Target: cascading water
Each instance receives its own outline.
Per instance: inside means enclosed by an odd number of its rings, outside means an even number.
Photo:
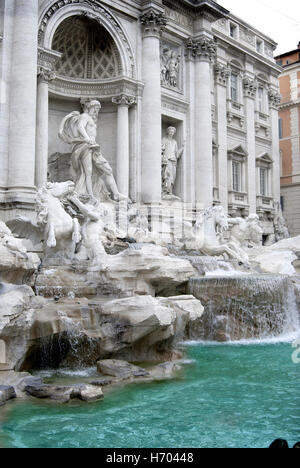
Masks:
[[[96,340],[89,336],[88,332],[84,328],[81,320],[77,320],[67,315],[62,309],[57,309],[58,323],[58,330],[49,334],[49,324],[45,324],[45,330],[41,329],[40,332],[41,338],[37,340],[35,346],[30,352],[25,361],[25,369],[30,362],[30,368],[35,369],[57,369],[63,365],[65,366],[78,368],[85,367],[90,364],[95,362],[95,353],[97,357],[97,344]],[[43,323],[38,326],[43,328]]]
[[[281,276],[247,276],[237,277],[209,277],[193,279],[189,281],[188,293],[193,295],[201,301],[205,308],[203,318],[189,330],[189,338],[195,340],[224,341],[236,341],[255,338],[262,340],[268,338],[292,334],[300,331],[299,314],[296,301],[295,288],[289,278]]]

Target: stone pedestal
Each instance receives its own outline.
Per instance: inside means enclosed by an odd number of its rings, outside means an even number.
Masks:
[[[162,137],[161,114],[161,86],[160,63],[160,40],[161,32],[166,24],[166,20],[162,13],[155,10],[151,9],[141,17],[141,21],[143,28],[143,56],[142,67],[143,81],[145,85],[143,97],[142,118],[142,198],[145,203],[158,202],[161,200],[161,144]]]
[[[12,48],[11,90],[10,103],[9,161],[9,169],[7,201],[18,202],[32,201],[35,193],[35,139],[36,117],[37,82],[36,78],[37,68],[38,28],[38,0],[18,0],[15,5],[14,22],[14,32]]]

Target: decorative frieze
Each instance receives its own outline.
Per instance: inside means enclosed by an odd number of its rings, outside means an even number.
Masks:
[[[121,78],[110,80],[104,82],[90,81],[83,81],[78,82],[61,77],[58,76],[55,80],[50,83],[50,90],[59,95],[72,97],[76,98],[101,96],[103,100],[110,100],[114,97],[122,94],[141,97],[143,94],[144,84],[127,78]]]
[[[189,38],[186,44],[186,58],[203,61],[209,61],[211,62],[214,58],[216,54],[216,45],[213,40],[206,37],[201,38],[196,40],[192,38]]]
[[[135,104],[136,104],[137,100],[136,97],[127,95],[125,94],[121,94],[120,96],[114,97],[112,99],[113,104],[115,104],[119,106],[125,106],[129,108],[130,107]]]
[[[244,96],[247,97],[254,99],[256,98],[256,94],[258,86],[256,80],[253,80],[247,77],[246,76],[243,80],[243,82]]]
[[[143,27],[143,37],[149,37],[154,36],[160,38],[163,30],[164,30],[168,22],[166,17],[163,13],[155,11],[156,10],[152,9],[147,12],[141,16],[140,20]]]

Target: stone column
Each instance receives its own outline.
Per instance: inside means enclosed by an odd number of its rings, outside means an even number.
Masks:
[[[247,186],[248,184],[248,202],[250,206],[250,214],[256,213],[257,205],[257,198],[256,175],[256,143],[255,138],[256,134],[255,129],[255,101],[256,97],[257,85],[255,81],[249,77],[245,77],[243,81],[245,105],[245,113],[247,129],[247,141],[248,163]]]
[[[9,185],[8,200],[13,201],[27,201],[32,202],[35,190],[35,147],[37,79],[38,25],[38,0],[18,0],[15,5],[14,24],[14,32],[12,48],[11,89],[10,112],[9,155],[9,176],[8,181]]]
[[[279,140],[278,111],[281,100],[281,97],[277,90],[271,89],[269,91],[269,102],[270,114],[272,137],[272,153],[271,155],[273,160],[272,173],[272,186],[273,192],[271,195],[273,196],[275,203],[280,201],[280,149]]]
[[[195,79],[195,173],[196,197],[196,202],[199,208],[205,208],[211,206],[213,202],[213,165],[212,142],[212,113],[211,90],[211,64],[216,50],[214,42],[206,37],[202,37],[196,41],[189,41],[188,47],[193,47],[196,62]]]
[[[145,85],[143,97],[142,118],[142,200],[147,203],[156,203],[161,201],[162,184],[161,181],[161,145],[162,135],[161,112],[161,76],[160,53],[160,41],[161,33],[167,22],[162,12],[153,8],[141,16],[141,21],[143,28],[143,43],[142,78]]]
[[[55,79],[55,75],[51,70],[44,67],[39,67],[38,72],[37,106],[37,116],[36,139],[36,175],[35,179],[37,188],[40,188],[45,185],[47,181],[48,161],[48,136],[49,104],[49,94],[48,89],[49,81]]]
[[[130,171],[129,136],[129,109],[132,105],[136,103],[136,99],[133,97],[125,95],[120,96],[112,99],[112,102],[118,106],[118,119],[117,142],[117,183],[119,192],[128,197],[129,195],[129,175]]]
[[[227,124],[227,91],[228,79],[230,75],[230,71],[224,64],[218,63],[215,66],[216,92],[217,105],[218,125],[218,170],[219,192],[219,198],[222,205],[227,213],[228,207],[228,161]]]

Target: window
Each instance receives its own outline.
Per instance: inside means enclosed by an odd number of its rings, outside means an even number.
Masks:
[[[232,74],[231,77],[231,100],[235,102],[238,102],[238,75],[236,74]]]
[[[259,39],[257,39],[256,42],[256,49],[258,53],[263,53],[263,42]]]
[[[268,184],[267,186],[268,180],[268,170],[265,168],[260,168],[260,195],[265,196],[267,196],[268,192]]]
[[[282,139],[283,137],[283,123],[282,118],[279,118],[278,125],[279,123],[279,138]]]
[[[241,192],[242,171],[242,166],[240,162],[233,161],[232,164],[232,173],[233,191],[240,192]]]
[[[277,61],[277,65],[282,66],[283,65],[283,61],[282,60],[278,60],[280,61]]]
[[[263,113],[264,111],[264,91],[262,87],[259,87],[258,90],[258,108],[259,112]]]
[[[231,23],[230,24],[230,35],[231,37],[236,39],[237,37],[237,26],[235,24]]]

